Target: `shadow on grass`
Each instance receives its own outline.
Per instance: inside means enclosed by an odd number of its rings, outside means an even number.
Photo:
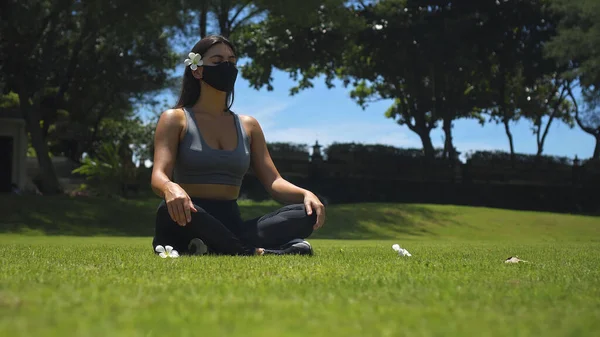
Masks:
[[[426,206],[407,204],[362,203],[358,204],[348,204],[332,205],[327,208],[327,220],[325,226],[314,233],[312,237],[323,239],[373,239],[391,239],[401,236],[436,236],[430,229],[436,226],[460,225],[454,220],[456,213],[448,211],[436,210]],[[256,204],[258,205],[239,205],[245,219],[264,215],[280,207],[276,204],[270,205]]]
[[[86,197],[73,198],[64,196],[50,197],[28,196],[19,197],[9,196],[1,196],[0,201],[0,233],[15,233],[34,234],[80,236],[152,236],[154,231],[154,215],[160,199],[129,200]]]
[[[154,218],[156,209],[160,201],[158,198],[138,199],[126,199],[51,197],[28,196],[26,197],[0,196],[0,233],[12,233],[48,235],[83,236],[152,236],[154,232]],[[421,236],[436,235],[429,230],[434,226],[458,225],[451,219],[455,216],[452,212],[434,210],[425,206],[402,204],[375,204],[364,203],[360,204],[330,205],[327,210],[327,222],[323,228],[313,234],[313,238],[332,239],[392,239],[401,235]],[[272,202],[259,203],[240,202],[240,210],[244,219],[258,217],[278,209],[282,205]]]
[[[455,213],[447,211],[435,210],[425,206],[406,204],[398,204],[362,203],[358,204],[337,205],[328,210],[328,221],[325,227],[314,234],[316,238],[329,239],[392,239],[402,236],[436,236],[431,230],[436,226],[459,225],[454,219]]]

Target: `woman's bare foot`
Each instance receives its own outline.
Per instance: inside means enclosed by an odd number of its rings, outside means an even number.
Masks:
[[[260,256],[264,254],[264,249],[262,248],[257,248],[255,252],[257,253],[255,254]]]

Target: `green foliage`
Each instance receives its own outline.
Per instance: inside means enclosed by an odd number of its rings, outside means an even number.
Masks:
[[[81,166],[74,170],[73,173],[80,174],[87,177],[91,189],[95,194],[106,196],[117,195],[121,195],[125,184],[134,182],[137,168],[128,162],[127,158],[123,158],[123,149],[128,147],[127,143],[109,142],[104,142],[94,157],[87,156],[82,159]]]
[[[99,123],[106,117],[116,118],[131,110],[134,104],[151,100],[156,91],[162,89],[168,77],[167,72],[176,62],[175,54],[171,50],[168,27],[177,26],[176,6],[151,0],[136,2],[122,2],[95,0],[89,1],[39,1],[26,0],[22,1],[9,1],[0,14],[3,23],[0,27],[0,54],[3,60],[0,77],[4,92],[14,92],[19,95],[21,108],[31,136],[33,146],[38,156],[46,185],[55,193],[57,181],[49,156],[48,143],[52,148],[61,142],[70,142],[72,147],[69,156],[77,161],[86,149],[79,148],[78,144],[86,145],[93,141]]]
[[[584,104],[583,103],[580,119],[582,123],[591,129],[596,129],[598,134],[600,134],[600,88],[595,89],[589,90],[590,89],[582,91]]]
[[[589,88],[582,88],[582,93],[583,99],[581,103],[573,93],[573,89],[568,85],[567,90],[568,96],[573,106],[575,120],[580,128],[585,132],[593,136],[596,143],[592,159],[596,161],[600,162],[600,89],[595,87]]]
[[[554,121],[559,121],[572,128],[575,124],[572,105],[568,98],[567,87],[571,85],[568,81],[561,79],[557,73],[553,76],[545,75],[536,80],[532,87],[525,87],[518,97],[516,104],[519,115],[531,121],[532,123],[532,131],[536,138],[538,149],[538,155],[542,154],[545,141],[549,131],[550,127]]]
[[[233,0],[182,0],[181,5],[182,13],[185,18],[186,22],[198,22],[198,26],[189,24],[183,27],[183,30],[186,35],[201,38],[209,34],[219,34],[227,37],[233,32],[250,21],[259,17],[265,10],[263,2],[269,5],[270,1]]]
[[[96,141],[89,145],[88,151],[81,161],[81,166],[73,172],[84,175],[88,178],[90,190],[101,195],[120,195],[124,196],[128,193],[127,188],[132,187],[136,188],[147,183],[149,179],[147,170],[144,162],[153,160],[153,143],[155,127],[152,123],[144,123],[138,116],[123,120],[105,119],[100,123]]]
[[[600,43],[600,3],[596,0],[580,0],[576,1],[564,0],[552,0],[552,9],[562,16],[558,29],[558,33],[546,46],[548,55],[570,68],[565,74],[568,79],[577,79],[585,87],[600,87],[600,51],[597,47]]]
[[[19,98],[17,94],[13,92],[9,92],[6,94],[0,95],[0,109],[3,110],[18,110],[19,104]]]
[[[152,160],[154,155],[153,150],[153,146],[155,127],[154,123],[145,123],[138,117],[134,117],[126,120],[119,120],[107,119],[102,122],[100,126],[98,138],[90,152],[92,154],[96,152],[96,148],[106,142],[110,142],[116,139],[124,144],[128,144],[132,156],[131,160],[135,160],[141,165],[147,160]]]
[[[232,35],[232,39],[237,47],[240,54],[252,58],[252,62],[244,66],[241,73],[257,89],[264,87],[272,91],[272,68],[284,69],[289,72],[293,79],[299,81],[299,87],[291,89],[291,94],[312,86],[311,80],[324,73],[330,85],[335,76],[335,65],[346,49],[348,34],[361,28],[362,19],[356,17],[344,6],[346,1],[338,0],[328,0],[320,3],[316,1],[303,2],[304,11],[295,10],[293,6],[275,8],[264,20],[247,26]]]
[[[324,151],[328,161],[334,162],[339,161],[346,161],[349,159],[365,162],[374,162],[385,163],[400,160],[407,161],[424,158],[425,155],[422,149],[410,149],[398,148],[393,146],[377,144],[362,144],[361,143],[334,143],[325,148]],[[436,158],[441,158],[442,154],[442,150],[436,149],[434,156]]]
[[[8,79],[8,88],[16,88],[21,81],[25,81],[27,91],[39,99],[44,95],[67,95],[73,100],[80,100],[85,96],[88,103],[94,103],[94,94],[105,95],[100,98],[122,94],[129,95],[159,89],[167,71],[174,63],[174,55],[170,52],[166,34],[162,28],[166,25],[175,24],[167,7],[154,1],[132,4],[101,1],[82,2],[74,1],[20,1],[12,4],[10,15],[3,35],[7,37],[2,46],[3,53],[7,54],[7,66],[1,69]],[[31,65],[50,58],[53,62],[45,62],[43,67],[31,67]],[[42,18],[33,22],[22,18],[36,16]],[[120,97],[112,97],[111,102]]]
[[[361,161],[381,163],[400,160],[405,161],[412,161],[422,159],[424,154],[422,149],[406,148],[400,148],[388,145],[374,144],[346,143],[333,143],[323,150],[329,162],[345,161],[349,158]],[[468,153],[466,156],[470,162],[480,164],[492,166],[499,163],[506,164],[510,164],[511,160],[511,154],[504,151],[496,150],[494,151],[476,151]],[[561,156],[535,155],[516,153],[515,158],[517,164],[532,164],[572,166],[572,158]],[[442,158],[443,153],[442,149],[435,149],[435,158]]]
[[[503,166],[508,166],[512,164],[511,154],[504,151],[476,151],[467,155],[468,162],[473,164],[489,166],[494,166],[498,165]],[[559,156],[550,156],[546,155],[542,156],[516,153],[514,155],[514,160],[517,165],[524,165],[528,166],[535,165],[553,166],[571,167],[572,163],[572,159],[567,157]]]
[[[119,175],[121,166],[120,159],[118,155],[118,147],[114,144],[108,143],[104,143],[99,152],[97,158],[94,158],[87,156],[83,158],[81,167],[74,170],[73,173],[77,173],[102,180],[111,178]]]
[[[421,138],[426,156],[432,159],[435,155],[429,134],[443,120],[446,137],[451,140],[452,121],[462,118],[476,118],[483,124],[482,112],[488,111],[493,119],[506,124],[520,118],[516,104],[526,85],[531,85],[542,76],[556,71],[553,63],[543,58],[542,46],[553,35],[556,18],[547,9],[547,0],[498,2],[493,0],[463,3],[443,1],[382,0],[369,2],[333,1],[318,8],[317,13],[306,24],[271,14],[263,21],[249,26],[234,36],[243,54],[252,58],[252,62],[243,68],[242,74],[257,89],[265,86],[271,91],[272,68],[285,69],[298,84],[290,90],[291,94],[312,87],[312,81],[322,76],[330,88],[338,78],[346,86],[351,87],[350,97],[363,107],[374,101],[391,99],[393,103],[385,113],[387,117],[417,133]]]
[[[267,144],[269,152],[291,153],[295,153],[306,154],[308,157],[308,148],[306,144],[300,144],[281,142],[271,142]]]
[[[600,95],[600,51],[597,47],[600,43],[600,2],[593,0],[570,1],[564,0],[552,0],[552,9],[562,17],[557,29],[557,35],[545,46],[547,54],[566,68],[562,75],[568,81],[576,81],[581,87],[583,102],[578,102],[570,90],[568,95],[574,106],[575,120],[581,129],[595,138],[596,144],[592,158],[600,161],[600,114],[597,103]]]

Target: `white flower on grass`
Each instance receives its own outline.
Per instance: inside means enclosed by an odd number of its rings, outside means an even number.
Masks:
[[[413,256],[405,249],[401,248],[398,244],[394,244],[393,246],[392,244],[392,249],[396,251],[397,251],[400,256]]]
[[[168,257],[175,258],[179,257],[179,253],[175,250],[174,251],[173,247],[168,245],[163,247],[162,245],[158,245],[155,249],[155,251],[160,254],[158,255],[162,258],[166,258]]]
[[[188,58],[184,60],[185,65],[190,67],[192,70],[196,70],[198,67],[203,65],[203,61],[201,55],[196,53],[192,52],[188,54]]]
[[[517,257],[518,256],[512,256],[514,257],[510,257],[504,261],[506,262],[504,263],[528,263],[528,261],[522,260]]]

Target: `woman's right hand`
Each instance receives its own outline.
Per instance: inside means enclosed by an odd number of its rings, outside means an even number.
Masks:
[[[184,189],[177,184],[172,182],[167,182],[164,187],[164,196],[168,211],[173,221],[177,222],[180,226],[184,226],[191,221],[191,212],[197,212],[197,209],[195,208],[191,199]]]

